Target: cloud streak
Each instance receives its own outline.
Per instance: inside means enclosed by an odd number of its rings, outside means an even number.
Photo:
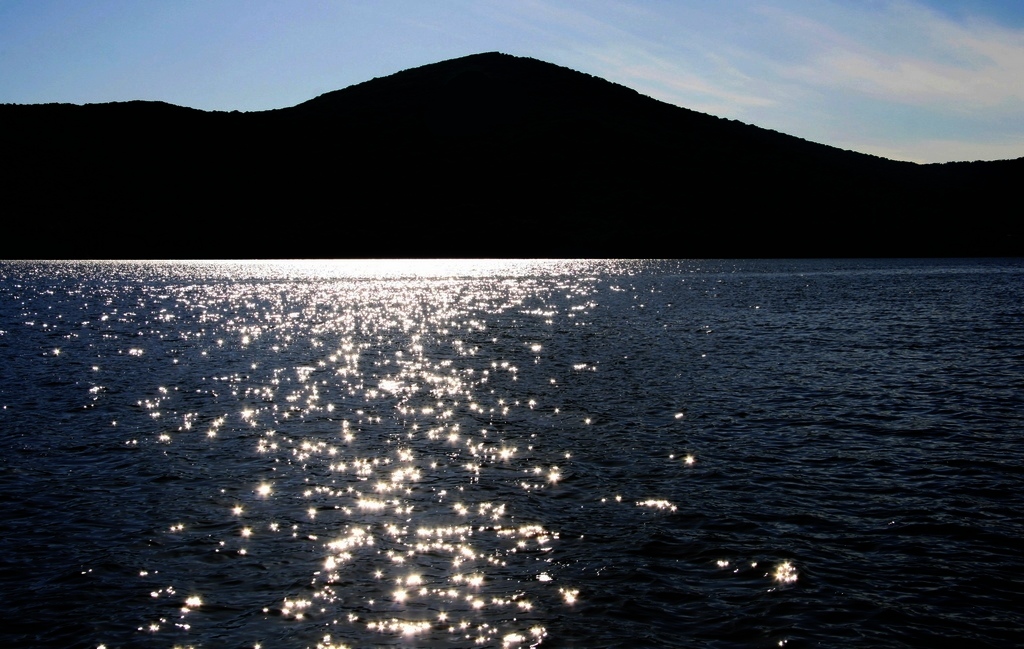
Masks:
[[[774,11],[766,12],[787,31],[788,37],[802,39],[817,51],[800,65],[778,67],[778,76],[801,83],[865,94],[881,100],[905,103],[940,110],[966,111],[1021,104],[1024,100],[1024,30],[1013,30],[977,20],[960,24],[916,4],[899,2],[891,4],[876,14],[863,16],[863,20],[895,26],[892,41],[878,42],[845,32],[841,27],[808,20],[803,16]]]
[[[739,4],[719,3],[702,11],[677,5],[655,9],[627,2],[594,2],[585,11],[568,9],[558,0],[534,0],[531,5],[553,33],[574,34],[558,54],[570,65],[616,81],[663,100],[697,110],[758,124],[803,137],[867,152],[920,161],[1024,156],[1024,29],[1004,26],[976,16],[955,18],[931,9],[924,1],[896,0],[855,4],[824,0],[766,0]]]

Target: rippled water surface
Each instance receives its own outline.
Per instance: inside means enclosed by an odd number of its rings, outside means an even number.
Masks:
[[[0,263],[0,594],[4,647],[565,647],[934,646],[945,638],[969,647],[1024,645],[1024,457],[1024,265],[1019,261],[898,261]]]

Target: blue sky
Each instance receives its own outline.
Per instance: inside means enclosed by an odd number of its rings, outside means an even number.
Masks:
[[[293,105],[322,93],[415,66],[483,51],[499,51],[541,59],[606,78],[676,105],[777,130],[815,141],[892,158],[926,162],[1024,157],[1024,0],[253,0],[0,0],[0,103],[80,103],[149,99],[209,110],[259,110]]]

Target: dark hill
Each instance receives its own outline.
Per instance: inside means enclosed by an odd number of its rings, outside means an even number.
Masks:
[[[491,52],[420,67],[332,92],[290,108],[254,113],[210,113],[151,102],[93,105],[0,106],[5,135],[4,173],[8,214],[25,226],[26,235],[4,240],[3,257],[136,257],[653,256],[930,256],[1021,255],[1020,239],[1008,235],[1014,183],[1024,169],[1024,160],[919,166],[845,151],[665,104],[608,81],[539,61]]]

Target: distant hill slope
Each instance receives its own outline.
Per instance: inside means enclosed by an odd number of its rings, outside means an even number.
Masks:
[[[1010,233],[1010,213],[1024,160],[919,166],[846,151],[663,103],[602,79],[532,59],[488,53],[428,65],[335,91],[287,109],[252,113],[204,112],[151,101],[92,105],[0,106],[4,135],[5,213],[30,224],[35,236],[6,238],[0,251],[3,257],[334,257],[647,256],[702,257],[1022,255],[1021,240]]]

